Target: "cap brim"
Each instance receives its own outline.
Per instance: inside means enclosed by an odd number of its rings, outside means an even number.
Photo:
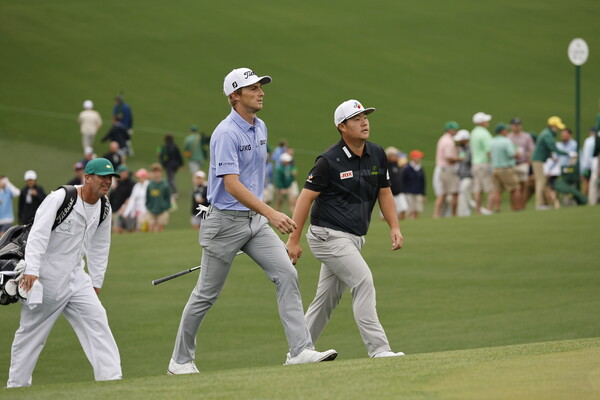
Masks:
[[[89,173],[87,174],[102,176],[113,176],[119,178],[121,178],[120,174],[119,174],[115,172],[111,172],[102,174],[94,173]]]
[[[269,76],[264,76],[259,78],[259,82],[264,85],[272,82],[272,78]]]
[[[247,87],[259,82],[262,84],[260,85],[265,85],[270,83],[272,82],[272,78],[269,76],[264,76],[260,77],[256,77],[256,79],[252,79],[252,80],[246,83],[246,85],[240,87]]]
[[[367,115],[375,111],[375,108],[371,108],[373,107],[369,108],[366,108],[358,111],[348,116],[342,121],[339,123],[342,123],[347,120],[352,118],[355,116],[363,113]]]

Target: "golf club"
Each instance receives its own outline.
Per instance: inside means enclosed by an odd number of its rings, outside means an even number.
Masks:
[[[201,266],[196,266],[165,277],[158,279],[152,281],[152,285],[157,285],[159,284],[178,277],[192,272],[201,268],[203,266],[199,265]],[[237,256],[244,253],[244,252],[240,250],[236,253],[236,257]]]

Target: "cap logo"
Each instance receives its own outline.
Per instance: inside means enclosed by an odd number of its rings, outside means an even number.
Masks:
[[[107,169],[111,169],[111,166],[107,164],[106,167]]]
[[[245,71],[244,73],[245,79],[247,79],[251,76],[255,75],[255,73],[253,71],[249,70],[250,71]]]
[[[237,81],[236,83],[235,80],[232,84],[232,86],[234,89],[238,87]]]
[[[362,107],[360,103],[356,102],[355,101],[354,108],[356,108],[361,109]]]

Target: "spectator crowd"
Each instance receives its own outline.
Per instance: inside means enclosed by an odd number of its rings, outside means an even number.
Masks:
[[[521,118],[513,117],[508,124],[500,122],[492,124],[492,115],[478,111],[472,117],[471,129],[462,129],[456,121],[446,121],[434,152],[435,166],[432,172],[432,185],[434,190],[433,217],[488,215],[502,211],[503,198],[513,212],[525,209],[532,198],[535,210],[553,209],[571,205],[596,204],[598,197],[598,166],[600,114],[581,145],[574,140],[572,132],[558,116],[550,116],[539,134],[524,130]],[[121,95],[115,97],[110,129],[99,141],[107,146],[102,156],[110,161],[121,178],[115,178],[109,194],[113,215],[113,233],[142,231],[159,232],[169,223],[169,214],[178,210],[179,191],[176,182],[177,173],[187,164],[192,178],[189,188],[190,226],[200,229],[201,219],[198,215],[198,206],[208,206],[207,191],[207,175],[202,169],[207,161],[210,136],[199,130],[197,125],[191,125],[180,149],[172,134],[165,135],[163,144],[157,149],[157,162],[131,172],[126,162],[133,154],[133,113],[129,105]],[[424,152],[414,149],[406,153],[393,146],[385,149],[391,187],[399,219],[418,219],[424,210],[426,202],[426,172],[423,166]],[[285,139],[281,139],[273,150],[267,143],[268,155],[265,182],[264,201],[278,210],[292,215],[300,189],[298,184],[294,152]],[[24,173],[24,186],[20,189],[6,176],[0,175],[0,236],[14,223],[25,224],[32,221],[36,211],[46,195],[44,187],[39,184],[37,171],[29,170]],[[93,146],[104,121],[90,100],[84,100],[79,120],[83,158],[73,164],[73,175],[66,185],[82,185],[85,165],[96,156]],[[13,208],[13,198],[17,205],[16,220]]]

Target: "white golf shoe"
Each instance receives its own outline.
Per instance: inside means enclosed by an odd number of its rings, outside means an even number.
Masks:
[[[322,352],[318,352],[313,349],[307,348],[300,353],[296,357],[291,357],[288,352],[284,365],[293,365],[298,364],[313,363],[325,361],[331,361],[336,358],[338,353],[332,349]]]
[[[174,375],[189,374],[200,373],[193,361],[181,364],[177,363],[172,359],[171,359],[168,366],[167,375]]]
[[[377,358],[392,357],[403,356],[406,355],[402,352],[394,353],[396,352],[388,351],[384,351],[374,355],[372,358]]]

